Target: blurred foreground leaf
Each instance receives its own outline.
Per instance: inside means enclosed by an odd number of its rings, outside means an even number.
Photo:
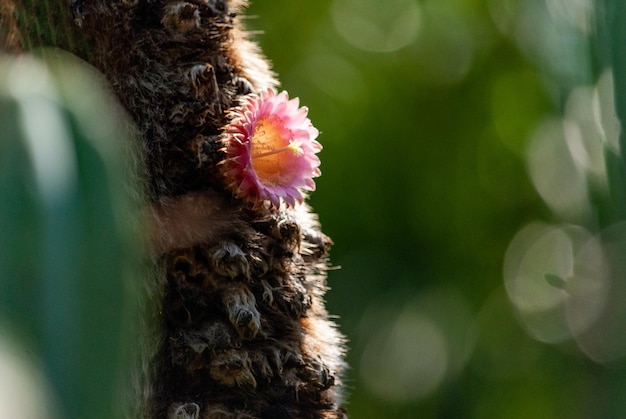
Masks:
[[[110,418],[119,416],[122,369],[127,361],[124,348],[129,344],[129,320],[133,307],[131,277],[138,254],[134,234],[134,206],[131,192],[134,188],[126,179],[134,179],[128,123],[92,70],[57,51],[48,51],[42,54],[46,59],[0,57],[0,213],[0,338],[5,338],[5,329],[25,353],[40,362],[64,417],[77,418]]]

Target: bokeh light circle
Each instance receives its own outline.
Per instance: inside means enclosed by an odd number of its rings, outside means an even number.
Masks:
[[[365,381],[372,392],[382,399],[395,402],[404,402],[423,397],[433,392],[439,385],[445,376],[448,359],[446,343],[441,331],[429,318],[415,313],[406,312],[398,318],[389,330],[380,329],[372,338],[365,349],[361,361],[361,372]]]
[[[554,226],[541,223],[532,223],[518,232],[508,248],[504,265],[505,288],[508,296],[518,313],[520,321],[530,335],[540,341],[552,343],[561,342],[576,336],[588,329],[598,316],[605,301],[607,290],[606,265],[602,249],[596,238],[583,228],[571,225]]]
[[[384,297],[369,307],[363,319],[361,330],[365,343],[360,362],[360,371],[369,391],[382,400],[405,403],[425,398],[437,390],[445,381],[453,379],[463,371],[474,350],[476,337],[475,317],[465,297],[454,289],[438,288],[421,292],[399,305],[397,295]]]
[[[412,0],[388,0],[384,2],[373,0],[335,0],[332,5],[331,12],[334,25],[338,33],[348,42],[355,47],[365,51],[382,53],[395,51],[410,44],[417,36],[421,21],[421,13],[418,3]]]

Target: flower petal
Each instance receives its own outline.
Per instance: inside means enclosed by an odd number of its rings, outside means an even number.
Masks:
[[[289,99],[287,92],[283,91],[277,94],[272,88],[258,95],[249,95],[241,100],[241,106],[230,111],[231,121],[224,129],[223,150],[227,156],[220,166],[228,185],[238,197],[253,203],[254,208],[266,207],[278,209],[282,203],[292,207],[304,201],[304,196],[300,189],[315,190],[314,178],[321,174],[319,169],[320,161],[316,154],[323,148],[316,138],[320,134],[307,117],[308,111],[307,107],[300,107],[298,98]]]

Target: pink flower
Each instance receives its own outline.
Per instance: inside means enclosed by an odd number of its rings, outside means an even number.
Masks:
[[[316,154],[323,148],[316,140],[319,133],[307,117],[308,108],[299,106],[299,98],[289,99],[287,92],[276,93],[272,88],[258,96],[251,95],[244,99],[242,105],[231,112],[232,121],[225,127],[224,150],[226,156],[221,168],[229,186],[238,197],[252,202],[256,208],[263,206],[277,208],[284,202],[291,207],[304,200],[303,190],[315,190],[314,178],[321,174],[319,169],[320,161]]]

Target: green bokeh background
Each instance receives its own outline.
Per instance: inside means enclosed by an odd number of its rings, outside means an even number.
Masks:
[[[614,221],[605,179],[598,182],[589,179],[584,194],[586,211],[559,212],[541,198],[529,174],[529,147],[539,127],[547,121],[563,122],[571,93],[581,86],[593,86],[611,60],[611,30],[624,25],[614,3],[570,0],[323,0],[315,2],[256,2],[251,5],[248,26],[260,32],[256,38],[279,75],[283,87],[310,108],[310,118],[321,131],[323,173],[310,200],[321,219],[325,232],[333,238],[332,263],[342,268],[331,273],[328,304],[350,341],[347,406],[352,418],[587,418],[624,417],[626,381],[620,360],[604,365],[591,361],[571,338],[541,343],[527,334],[505,291],[502,268],[508,246],[521,227],[538,220],[554,224],[573,223],[595,232]],[[555,164],[566,156],[553,155],[546,160]]]

